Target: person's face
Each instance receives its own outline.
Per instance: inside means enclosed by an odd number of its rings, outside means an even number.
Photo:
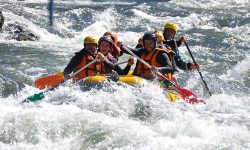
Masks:
[[[174,30],[170,29],[167,28],[164,33],[165,37],[169,40],[173,39],[173,38],[175,34]]]
[[[99,46],[101,54],[102,53],[103,54],[107,54],[108,52],[111,48],[110,43],[106,41],[102,41]]]
[[[92,54],[96,52],[97,48],[97,45],[93,43],[94,44],[85,44],[85,50],[90,53],[92,53]]]
[[[144,48],[149,52],[150,52],[155,48],[155,44],[154,41],[150,40],[146,40],[148,39],[144,40]]]

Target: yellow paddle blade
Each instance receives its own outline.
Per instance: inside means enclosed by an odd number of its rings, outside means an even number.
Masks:
[[[166,89],[165,94],[165,95],[171,102],[175,102],[181,98],[180,94],[175,90],[173,89]]]

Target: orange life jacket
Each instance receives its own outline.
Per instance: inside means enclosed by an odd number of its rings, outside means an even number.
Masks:
[[[167,52],[163,49],[155,48],[154,50],[148,53],[144,52],[142,53],[141,58],[142,59],[147,62],[150,66],[160,67],[164,67],[161,64],[156,61],[156,59],[160,51],[162,51]],[[139,76],[146,78],[151,78],[152,76],[152,75],[149,68],[142,63],[141,61],[137,61],[136,68],[137,68],[134,73],[134,75]],[[165,76],[169,79],[171,74],[166,74]]]
[[[102,62],[96,62],[95,69],[96,67],[96,75],[101,75],[106,73],[105,68],[105,66],[104,61]]]
[[[85,69],[80,72],[73,77],[77,80],[80,80],[88,76],[96,75],[96,68],[95,64],[92,64]],[[76,71],[87,65],[89,63],[94,60],[94,57],[92,55],[88,54],[86,56],[85,54],[82,58],[82,60],[80,64],[76,66],[75,72]]]

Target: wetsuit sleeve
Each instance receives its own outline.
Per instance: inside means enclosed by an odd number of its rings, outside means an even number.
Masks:
[[[160,72],[164,74],[169,73],[173,73],[173,69],[171,64],[167,53],[163,52],[159,52],[158,56],[156,57],[156,61],[161,64],[163,65],[161,66],[165,68],[163,69],[161,69]]]
[[[183,70],[191,70],[191,63],[186,63],[181,57],[179,53],[179,50],[177,49],[175,49],[175,53],[176,53],[175,57],[174,57],[176,64],[178,67],[179,68]]]
[[[178,47],[180,47],[182,44],[181,39],[177,41],[176,40],[177,46]]]
[[[173,73],[178,72],[177,65],[175,59],[173,57],[172,61]]]
[[[131,68],[132,67],[128,65],[123,69],[121,69],[121,67],[117,65],[117,67],[116,65],[114,70],[120,75],[127,75],[129,72]]]
[[[66,67],[63,72],[64,72],[64,75],[68,75],[72,73],[76,68],[76,66],[80,64],[82,60],[83,54],[82,56],[81,51],[77,53],[76,52],[75,56],[72,57],[72,58]]]
[[[115,66],[113,62],[112,62],[106,58],[105,59],[105,68],[107,68],[107,70],[114,70]]]
[[[141,44],[137,44],[135,48],[135,49],[142,48],[143,48],[143,45]]]

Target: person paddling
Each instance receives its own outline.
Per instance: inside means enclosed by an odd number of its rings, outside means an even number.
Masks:
[[[103,36],[108,36],[108,35],[112,38],[113,42],[113,45],[111,50],[110,51],[110,52],[118,62],[119,55],[120,56],[121,55],[121,51],[119,47],[117,46],[118,38],[117,33],[109,31],[105,32]]]
[[[97,52],[98,41],[98,37],[90,35],[85,38],[83,43],[84,47],[83,49],[76,53],[75,54],[66,67],[63,72],[64,72],[64,76],[66,80],[67,79],[69,78],[71,73],[74,72],[75,72],[95,59]],[[74,79],[79,80],[91,75],[96,75],[96,64],[94,63],[74,76]]]
[[[69,63],[64,70],[64,75],[65,79],[69,79],[71,72],[75,72],[84,66],[92,61],[96,58],[100,61],[89,66],[74,76],[75,80],[77,81],[82,79],[88,76],[91,76],[105,74],[111,74],[112,70],[116,70],[118,68],[121,70],[123,70],[116,66],[112,63],[117,61],[115,59],[110,53],[108,53],[111,48],[112,48],[113,42],[110,36],[104,36],[99,39],[95,36],[87,36],[84,40],[83,45],[84,43],[84,48],[79,52],[75,53],[75,56],[71,59]],[[122,73],[126,74],[130,71],[130,67],[127,67],[128,72],[124,71],[119,72]]]
[[[179,69],[186,70],[199,69],[199,65],[197,64],[192,63],[188,62],[188,63],[184,61],[181,57],[179,53],[178,47],[180,47],[183,43],[187,41],[187,38],[184,36],[181,37],[178,41],[174,40],[174,38],[178,30],[178,29],[177,25],[171,22],[167,22],[164,27],[163,34],[165,41],[163,43],[165,47],[169,49],[174,50],[175,54],[175,57],[174,57],[176,65]],[[173,68],[175,69],[173,70],[178,71],[176,67]]]
[[[127,75],[130,70],[131,67],[134,63],[134,59],[132,56],[128,61],[128,62],[127,66],[123,69],[117,65],[113,65],[118,62],[117,61],[116,59],[111,53],[113,49],[114,43],[112,37],[108,35],[109,36],[104,36],[99,39],[98,52],[99,52],[97,56],[103,59],[107,58],[112,64],[111,63],[108,65],[104,66],[105,70],[106,70],[105,73],[108,74],[112,73],[112,70],[116,71],[119,75]]]
[[[157,68],[160,67],[164,68],[160,70],[159,71],[167,77],[168,77],[168,74],[172,74],[173,70],[167,52],[163,49],[157,48],[156,45],[157,39],[155,35],[151,33],[145,33],[143,37],[142,36],[143,47],[141,48],[135,49],[129,48],[132,52],[143,60],[149,63],[149,64],[153,67],[149,68],[142,63],[141,61],[137,61],[135,68],[133,72],[133,75],[142,77],[146,79],[153,79],[155,78],[155,74],[158,70]],[[125,53],[127,53],[125,49],[122,47],[124,46],[120,41],[118,45],[122,48],[120,49]],[[160,80],[163,80],[159,78],[157,78]]]

